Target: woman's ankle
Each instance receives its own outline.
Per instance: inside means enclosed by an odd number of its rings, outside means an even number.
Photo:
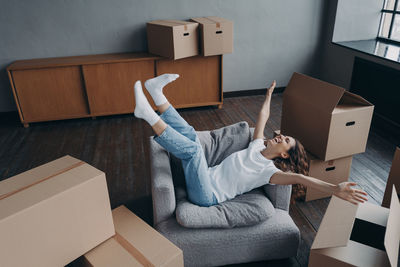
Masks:
[[[167,100],[167,102],[161,105],[158,105],[157,108],[160,114],[160,115],[166,111],[170,106],[170,104]]]

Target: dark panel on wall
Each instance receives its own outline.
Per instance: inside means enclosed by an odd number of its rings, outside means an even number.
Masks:
[[[375,110],[374,112],[393,122],[398,125],[400,125],[400,105],[400,71],[395,69],[372,62],[356,57],[355,56],[350,91],[360,95],[375,105]]]

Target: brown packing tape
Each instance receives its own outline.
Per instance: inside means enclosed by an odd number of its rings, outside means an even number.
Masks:
[[[5,194],[1,195],[0,196],[0,200],[4,199],[11,196],[15,194],[31,187],[54,177],[61,174],[66,172],[72,169],[82,165],[86,163],[82,161],[81,161],[63,169],[51,175],[41,179],[31,184],[27,185],[15,190]]]
[[[139,251],[129,242],[122,236],[117,232],[116,233],[113,237],[122,247],[138,261],[144,266],[155,267],[155,265],[153,264]]]
[[[206,19],[214,23],[215,23],[217,28],[221,28],[219,27],[221,26],[219,21],[214,20],[207,17],[204,18]]]

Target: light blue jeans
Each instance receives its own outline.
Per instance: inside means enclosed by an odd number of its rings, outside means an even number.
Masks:
[[[168,125],[161,135],[155,137],[154,140],[168,151],[181,160],[186,182],[186,187],[189,200],[193,203],[200,206],[211,206],[218,203],[216,198],[212,191],[211,182],[211,178],[208,171],[208,165],[199,139],[193,127],[188,124],[171,105],[167,110],[160,115],[160,118]]]

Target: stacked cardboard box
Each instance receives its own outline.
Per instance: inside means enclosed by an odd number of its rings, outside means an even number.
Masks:
[[[301,142],[309,153],[310,176],[329,182],[337,184],[348,180],[352,159],[352,155],[364,152],[366,147],[374,106],[360,96],[351,93],[342,88],[302,74],[294,73],[284,92],[283,97],[281,128],[281,134],[292,136]],[[311,200],[330,196],[307,188],[306,200]]]
[[[149,52],[158,55],[175,60],[188,57],[195,56],[200,54],[204,56],[219,55],[233,52],[233,24],[231,21],[217,17],[205,17],[201,18],[194,18],[190,21],[174,20],[158,20],[147,22],[147,32],[148,48]]]
[[[116,235],[84,255],[86,266],[95,267],[124,266],[154,266],[177,267],[183,267],[183,254],[181,250],[155,230],[148,225],[124,206],[120,206],[112,211],[115,227]]]
[[[320,179],[320,180],[331,183],[336,184],[347,181],[350,174],[351,164],[352,160],[352,156],[342,158],[334,160],[324,161],[317,158],[313,155],[307,151],[307,155],[309,167],[309,176]],[[309,201],[323,198],[331,196],[330,194],[311,188],[307,188],[305,197],[305,201]],[[280,130],[274,131],[274,136],[280,135]]]
[[[200,17],[190,19],[195,22],[199,23],[200,42],[201,54],[204,56],[208,56],[224,54],[231,53],[233,52],[233,22],[223,18],[215,17]]]
[[[59,159],[20,174],[0,182],[0,265],[9,267],[14,266],[64,266],[115,234],[106,182],[105,174],[86,163],[69,156],[65,156]]]
[[[92,262],[92,266],[183,266],[183,252],[124,207],[120,207],[111,212],[106,180],[104,172],[100,171],[84,162],[69,156],[61,158],[7,179],[0,182],[0,266],[30,266],[34,267],[59,266],[65,266],[86,253],[87,263]]]
[[[198,23],[176,20],[155,20],[147,23],[147,30],[148,48],[149,52],[158,55],[175,60],[178,59],[197,55],[199,54],[198,47]]]

